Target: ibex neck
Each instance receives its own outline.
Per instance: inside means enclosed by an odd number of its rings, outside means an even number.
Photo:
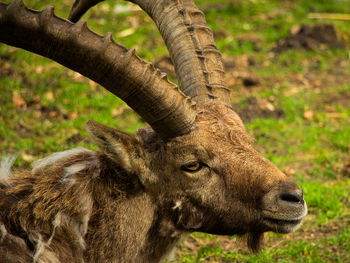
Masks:
[[[132,186],[135,189],[129,189],[127,194],[124,192],[104,192],[100,184],[95,186],[94,197],[94,213],[91,217],[86,238],[87,246],[86,250],[87,262],[121,262],[126,263],[131,262],[135,263],[142,262],[161,262],[172,249],[179,239],[180,235],[174,235],[175,232],[170,230],[171,226],[167,219],[163,218],[160,208],[153,202],[149,194],[145,192],[143,188],[133,182],[133,176],[128,174],[130,181],[125,179],[123,183],[113,180],[121,176],[119,173],[108,180],[102,180],[109,184],[115,183],[119,189]],[[109,185],[109,189],[114,188]]]

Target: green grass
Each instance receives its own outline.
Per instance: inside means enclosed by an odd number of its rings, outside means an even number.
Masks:
[[[270,102],[284,113],[280,118],[254,118],[245,124],[256,139],[256,148],[283,170],[289,172],[303,188],[309,209],[309,215],[303,227],[296,233],[285,236],[271,234],[267,235],[265,248],[258,255],[250,254],[235,237],[223,239],[215,236],[196,233],[180,246],[176,262],[350,262],[350,171],[345,168],[350,162],[350,65],[348,49],[328,49],[320,51],[290,50],[279,55],[273,55],[270,50],[278,40],[288,35],[291,27],[305,23],[310,24],[325,22],[334,24],[339,34],[348,47],[350,43],[350,21],[321,21],[307,19],[309,12],[350,13],[349,0],[329,1],[247,0],[195,1],[204,10],[208,22],[218,36],[216,44],[226,57],[236,57],[247,53],[256,63],[248,69],[258,76],[261,82],[258,87],[247,88],[240,84],[232,87],[232,102],[240,104],[243,109],[249,107],[245,99],[253,96]],[[100,87],[48,60],[23,51],[0,44],[0,154],[18,154],[17,167],[29,167],[30,161],[44,156],[51,152],[77,147],[95,148],[86,137],[85,124],[89,118],[134,134],[144,124],[140,118],[126,107],[124,103]],[[136,47],[137,51],[144,59],[152,61],[168,53],[153,23],[143,12],[133,11],[115,14],[115,6],[132,6],[122,1],[108,1],[97,6],[84,17],[92,29],[102,34],[113,31],[115,40],[128,47]],[[54,3],[58,15],[66,17],[72,1],[62,0]],[[24,1],[32,8],[41,8],[54,2],[45,0]],[[124,37],[117,34],[131,28],[131,35]],[[311,119],[304,116],[306,111],[314,112]],[[25,102],[21,105],[20,98]]]

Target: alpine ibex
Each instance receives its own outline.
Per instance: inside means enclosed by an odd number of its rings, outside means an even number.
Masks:
[[[247,235],[249,248],[258,249],[263,233],[269,231],[288,233],[299,227],[307,210],[301,189],[287,178],[283,173],[253,149],[251,139],[238,116],[230,107],[229,90],[225,85],[224,72],[221,56],[214,44],[212,32],[208,27],[203,14],[191,0],[134,0],[155,22],[166,43],[177,72],[179,87],[169,81],[163,73],[138,57],[132,49],[127,49],[113,41],[110,34],[102,37],[88,29],[85,22],[73,23],[55,16],[51,6],[40,12],[29,9],[19,0],[13,0],[10,4],[0,3],[0,41],[47,57],[92,79],[123,100],[151,126],[139,130],[135,137],[89,120],[88,128],[101,152],[84,149],[75,149],[57,153],[35,162],[32,171],[9,173],[9,167],[2,167],[0,186],[0,257],[2,263],[27,262],[158,262],[164,260],[174,247],[181,236],[196,231],[222,235]],[[88,8],[103,0],[76,0],[70,15],[70,20],[76,22]]]

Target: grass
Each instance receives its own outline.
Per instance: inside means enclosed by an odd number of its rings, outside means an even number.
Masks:
[[[350,13],[350,6],[347,0],[322,1],[316,0],[305,1],[249,0],[223,1],[203,0],[196,3],[204,10],[208,22],[215,32],[218,48],[230,59],[246,54],[255,61],[247,70],[259,77],[260,85],[247,88],[240,83],[232,87],[232,103],[237,104],[243,110],[251,110],[247,99],[253,97],[270,103],[283,113],[281,117],[255,116],[246,122],[247,128],[255,137],[257,149],[284,171],[294,177],[303,188],[309,209],[309,215],[302,229],[295,233],[286,236],[267,234],[265,248],[257,255],[250,254],[236,237],[220,237],[196,233],[182,243],[178,251],[177,262],[350,262],[350,109],[350,81],[349,52],[347,48],[339,49],[307,50],[293,49],[276,56],[270,51],[277,41],[288,35],[291,28],[302,24],[331,23],[335,26],[341,39],[349,46],[350,42],[350,21],[321,21],[307,19],[307,13],[314,12]],[[23,51],[0,44],[0,154],[18,154],[16,167],[28,167],[31,161],[44,156],[51,152],[77,147],[95,148],[86,138],[85,123],[89,118],[134,134],[144,124],[141,119],[117,99],[94,83],[48,60]],[[129,47],[135,47],[142,58],[153,61],[167,52],[151,20],[141,12],[133,10],[120,13],[122,9],[130,9],[130,3],[109,1],[98,5],[85,16],[90,27],[102,34],[114,30],[115,40]],[[57,13],[66,17],[72,1],[62,0],[55,4]],[[26,2],[31,7],[40,9],[53,1],[35,0]]]

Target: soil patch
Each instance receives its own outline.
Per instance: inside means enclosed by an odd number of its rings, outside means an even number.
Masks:
[[[290,49],[299,49],[318,50],[322,50],[332,48],[343,48],[344,44],[340,39],[334,26],[335,25],[329,24],[307,25],[303,24],[303,25],[296,27],[292,28],[290,35],[285,38],[278,41],[276,46],[272,50],[273,52],[280,53]]]
[[[241,85],[247,88],[251,88],[260,85],[261,83],[259,76],[254,73],[251,69],[251,67],[256,65],[256,62],[252,56],[246,55],[242,55],[234,58],[230,57],[223,57],[223,61],[226,74],[226,79],[228,87],[232,87],[234,86]]]
[[[350,92],[346,91],[343,91],[343,92],[328,94],[327,95],[323,100],[323,105],[338,105],[344,107],[350,107]]]
[[[349,161],[345,163],[341,171],[341,174],[346,177],[349,177],[350,179],[350,155],[348,160]],[[350,206],[350,201],[349,203],[349,208]]]
[[[256,118],[281,118],[285,115],[283,110],[276,107],[273,102],[269,101],[268,99],[255,97],[251,96],[253,97],[249,97],[242,102],[232,105],[233,109],[237,112],[244,122],[249,122]]]
[[[242,55],[234,58],[230,57],[224,57],[223,60],[226,76],[227,86],[230,87],[235,86],[240,84],[247,88],[260,85],[261,81],[259,77],[255,73],[250,70],[250,67],[256,64],[254,59],[250,56],[246,55]],[[154,65],[162,71],[168,75],[172,77],[176,77],[175,69],[171,60],[169,56],[162,56],[154,61]]]

